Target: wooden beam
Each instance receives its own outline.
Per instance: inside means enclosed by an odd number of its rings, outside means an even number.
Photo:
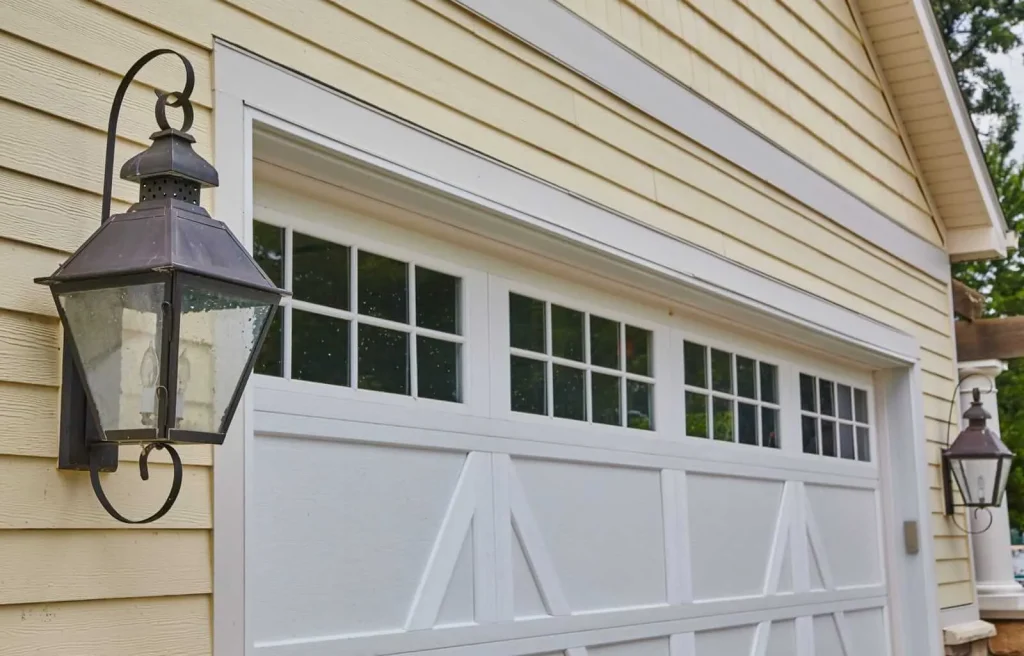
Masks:
[[[969,321],[973,321],[982,316],[986,303],[986,297],[980,292],[955,279],[952,282],[954,314]]]
[[[994,359],[1003,360],[1024,357],[1024,316],[1016,316],[986,319],[979,319],[972,322],[956,321],[957,358],[961,362]]]

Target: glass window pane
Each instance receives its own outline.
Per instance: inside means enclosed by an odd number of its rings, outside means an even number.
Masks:
[[[546,366],[544,362],[516,356],[511,356],[510,366],[511,400],[511,407],[513,411],[543,415],[547,414],[546,375]]]
[[[852,391],[850,387],[842,384],[838,384],[836,390],[838,412],[838,416],[843,419],[853,420]]]
[[[691,386],[701,388],[707,388],[707,350],[705,346],[691,342],[684,342],[684,358],[685,384]]]
[[[761,428],[761,442],[762,446],[773,448],[779,448],[779,442],[777,433],[778,429],[778,410],[765,407],[761,407],[761,417],[762,421]]]
[[[358,289],[359,313],[370,316],[403,323],[409,323],[408,302],[408,265],[401,261],[364,251],[358,251]]]
[[[757,399],[757,382],[756,363],[754,360],[740,356],[736,356],[736,364],[737,394],[742,397],[752,399]]]
[[[409,333],[363,324],[358,324],[358,387],[364,389],[406,395],[410,394],[409,373]]]
[[[627,427],[645,430],[654,430],[653,411],[653,386],[647,383],[635,381],[627,381]]]
[[[161,346],[165,341],[162,306],[165,299],[165,283],[155,283],[132,286],[89,290],[63,293],[60,299],[83,370],[99,415],[102,431],[156,428],[159,410],[157,390],[163,378],[160,362]]]
[[[292,252],[293,256],[293,291],[295,298],[304,301],[345,310],[350,308],[349,298],[350,290],[350,248],[297,232],[293,232]]]
[[[551,308],[552,336],[552,352],[554,356],[582,362],[584,361],[584,313],[579,311],[552,304]]]
[[[777,366],[769,364],[763,363],[759,363],[760,377],[760,397],[762,401],[775,404],[779,403],[778,396],[778,388],[777,379],[778,377]]]
[[[802,416],[801,421],[803,448],[804,453],[815,454],[819,453],[817,434],[817,421],[814,417]]]
[[[819,393],[820,413],[824,415],[835,416],[834,391],[834,386],[832,382],[827,380],[819,379]]]
[[[689,391],[685,393],[686,415],[686,433],[688,436],[708,438],[708,398],[705,394],[700,394]]]
[[[417,393],[419,397],[459,403],[461,399],[459,379],[460,368],[459,364],[460,344],[451,342],[420,336],[417,339]]]
[[[284,229],[257,221],[253,221],[253,257],[272,282],[279,287],[284,288]]]
[[[647,376],[652,376],[651,363],[651,352],[652,332],[647,330],[627,325],[625,326],[626,370],[630,373]]]
[[[712,386],[715,391],[733,393],[732,380],[732,357],[730,353],[714,349],[711,350],[712,380]]]
[[[460,292],[461,280],[453,276],[422,267],[416,267],[415,275],[416,283],[416,326],[453,334],[461,334],[460,325]]]
[[[292,378],[300,380],[343,386],[349,386],[349,321],[301,311],[293,309],[291,316],[292,326]]]
[[[254,373],[279,377],[283,376],[283,317],[285,312],[285,308],[278,308],[274,316],[269,330],[254,366]]]
[[[836,427],[835,422],[826,420],[821,420],[821,439],[822,455],[834,457],[837,455],[836,434]]]
[[[545,302],[510,292],[509,300],[510,343],[512,347],[546,354]]]
[[[585,370],[561,365],[553,365],[553,404],[554,416],[571,419],[586,420],[586,397]]]
[[[867,394],[866,390],[856,389],[854,390],[855,410],[855,416],[857,421],[863,423],[868,423],[868,409]]]
[[[744,403],[739,403],[737,420],[738,428],[738,442],[750,445],[757,445],[757,407],[753,405]]]
[[[868,463],[871,459],[869,433],[868,429],[864,427],[856,427],[857,448],[857,459]]]
[[[590,315],[590,336],[591,364],[602,367],[620,370],[621,366],[619,359],[620,341],[620,323],[597,316]]]
[[[854,432],[853,426],[849,424],[839,424],[839,445],[840,457],[851,460],[855,459]]]
[[[800,387],[801,409],[810,412],[817,412],[817,408],[815,388],[815,381],[814,377],[804,374],[800,374]]]
[[[733,403],[730,399],[713,398],[713,436],[714,440],[734,441]]]
[[[621,398],[620,389],[621,379],[617,377],[594,372],[592,376],[593,420],[595,423],[622,426],[621,411]]]

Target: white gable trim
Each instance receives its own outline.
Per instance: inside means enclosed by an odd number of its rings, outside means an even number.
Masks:
[[[610,92],[689,138],[773,185],[852,232],[938,280],[947,281],[950,276],[949,259],[944,250],[909,230],[856,195],[637,56],[553,0],[455,0],[461,5],[574,70]]]

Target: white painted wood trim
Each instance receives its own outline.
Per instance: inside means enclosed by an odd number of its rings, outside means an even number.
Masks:
[[[604,255],[607,267],[620,263],[670,285],[678,293],[682,288],[700,296],[689,303],[724,304],[758,314],[763,326],[785,324],[785,330],[799,338],[801,332],[839,342],[894,363],[916,362],[920,350],[914,337],[791,286],[518,171],[421,130],[219,41],[214,49],[222,92],[241,99],[260,112],[258,121],[275,129],[310,142],[386,174],[478,208],[477,223],[481,225],[491,215]]]
[[[689,533],[689,510],[686,472],[675,470],[662,470],[661,477],[664,523],[667,590],[667,600],[669,604],[686,604],[693,602],[692,575]]]
[[[653,66],[553,0],[456,0],[459,4],[579,73],[623,100],[696,142],[782,190],[852,232],[935,278],[944,281],[950,278],[949,258],[944,250],[911,231],[838,183]]]

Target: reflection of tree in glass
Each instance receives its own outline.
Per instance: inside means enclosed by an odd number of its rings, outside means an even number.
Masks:
[[[364,251],[358,253],[358,285],[359,313],[371,316],[404,323],[408,323],[408,266],[404,263],[390,258]]]

